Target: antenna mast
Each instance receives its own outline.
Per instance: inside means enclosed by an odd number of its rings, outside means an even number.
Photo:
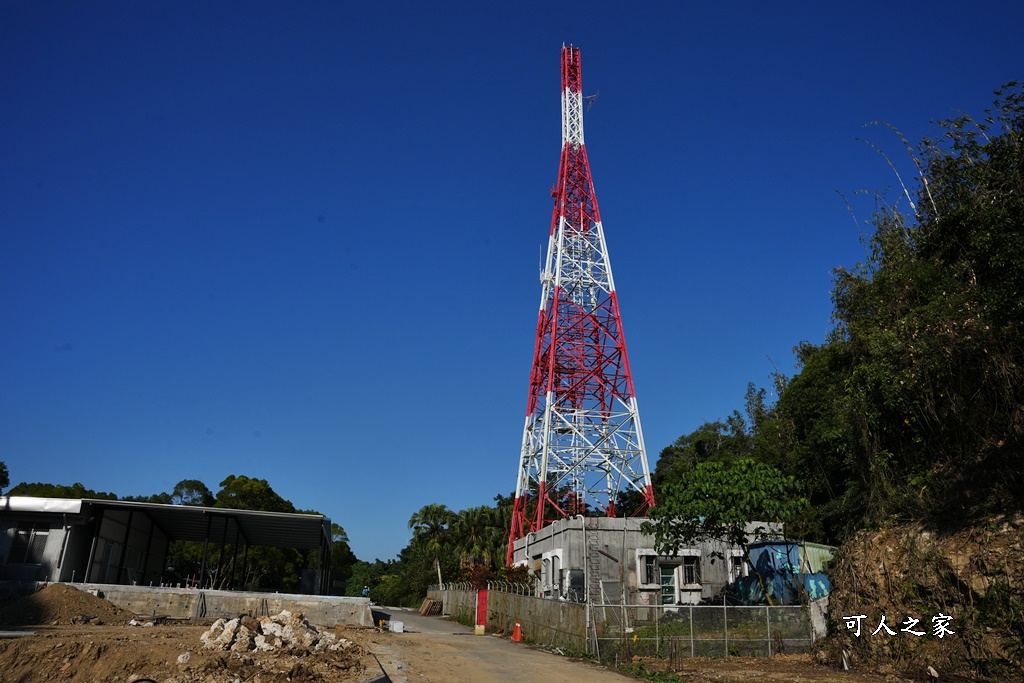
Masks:
[[[643,515],[655,503],[613,277],[584,142],[580,57],[578,48],[562,46],[562,149],[546,259],[541,274],[542,293],[507,560],[512,561],[514,541],[554,520],[581,514],[591,516]],[[618,501],[633,501],[632,509],[616,510]]]

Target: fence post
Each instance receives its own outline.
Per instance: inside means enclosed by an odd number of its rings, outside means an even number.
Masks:
[[[590,604],[589,600],[584,604],[585,614],[585,631],[584,633],[585,641],[588,653],[599,659],[599,654],[596,650],[596,647],[591,649],[590,630]],[[595,641],[594,645],[596,645],[596,632],[595,635]]]
[[[689,617],[690,635],[691,657],[695,657],[694,650],[693,623],[693,607],[692,604],[689,608]]]
[[[771,657],[772,655],[772,642],[771,638],[770,615],[770,608],[766,604],[765,608],[766,612],[767,640],[768,646],[768,656]]]
[[[729,654],[728,641],[728,626],[727,622],[728,616],[724,593],[723,596],[723,616],[724,636],[724,640],[725,650],[724,657],[728,658]]]
[[[651,607],[656,611],[654,612],[655,618],[655,627],[656,649],[656,656],[660,656],[660,619],[659,619],[661,610],[654,606]]]

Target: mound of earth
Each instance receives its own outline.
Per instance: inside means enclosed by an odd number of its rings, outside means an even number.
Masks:
[[[78,589],[68,584],[50,584],[42,589],[11,604],[0,609],[0,624],[10,626],[60,625],[80,623],[91,620],[95,623],[124,623],[132,619],[133,615],[104,599]]]

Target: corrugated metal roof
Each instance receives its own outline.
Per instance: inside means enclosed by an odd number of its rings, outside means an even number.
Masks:
[[[810,543],[801,543],[801,551],[802,559],[810,572],[823,572],[830,566],[833,559],[836,548],[822,544]]]

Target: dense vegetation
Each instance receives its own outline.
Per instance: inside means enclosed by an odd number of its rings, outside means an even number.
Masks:
[[[461,581],[482,585],[491,580],[519,581],[524,578],[524,570],[504,567],[513,503],[512,497],[497,495],[493,506],[479,506],[455,512],[440,504],[429,504],[413,514],[409,522],[412,538],[396,559],[389,562],[357,562],[348,583],[348,595],[358,595],[363,586],[368,586],[375,602],[391,605],[416,605],[425,596],[428,586],[435,583]]]
[[[821,346],[802,341],[795,349],[799,369],[793,378],[775,375],[777,401],[766,406],[764,389],[748,387],[745,414],[736,412],[725,421],[705,424],[661,452],[654,478],[663,494],[667,485],[684,485],[702,462],[754,459],[800,479],[812,509],[790,529],[819,541],[840,542],[857,529],[895,519],[966,522],[989,514],[1021,509],[1024,498],[1024,337],[1024,94],[1016,83],[996,92],[996,105],[979,121],[964,115],[939,123],[943,137],[925,139],[911,158],[921,173],[915,199],[905,211],[880,199],[873,220],[866,261],[852,268],[836,268],[833,295],[835,328]]]
[[[821,345],[803,341],[794,348],[798,367],[792,377],[774,374],[775,402],[766,401],[767,390],[749,384],[743,411],[701,426],[661,451],[654,474],[656,497],[662,510],[693,510],[699,489],[738,475],[754,478],[746,488],[764,493],[743,504],[775,503],[776,517],[787,516],[789,535],[838,544],[859,529],[902,519],[960,523],[1024,507],[1024,94],[1018,84],[1008,84],[982,119],[961,116],[940,122],[941,137],[927,138],[908,157],[919,171],[916,189],[902,188],[908,207],[878,199],[864,263],[835,270],[833,330]],[[394,561],[356,561],[341,527],[336,528],[332,567],[336,578],[347,579],[347,593],[358,596],[366,585],[377,602],[411,604],[436,580],[481,579],[495,575],[503,563],[511,512],[511,498],[497,495],[494,505],[454,512],[441,504],[427,505],[410,518],[411,541]],[[145,498],[152,501],[297,512],[262,480],[229,476],[215,496],[195,480],[182,481],[174,491]],[[291,588],[302,570],[314,566],[315,558],[281,552],[267,558],[268,574],[246,580],[267,588]],[[111,498],[75,485],[19,484],[9,494]],[[737,521],[735,506],[716,512],[727,525]],[[187,570],[191,558],[184,549],[174,560]],[[8,484],[6,467],[0,462],[0,490]]]

